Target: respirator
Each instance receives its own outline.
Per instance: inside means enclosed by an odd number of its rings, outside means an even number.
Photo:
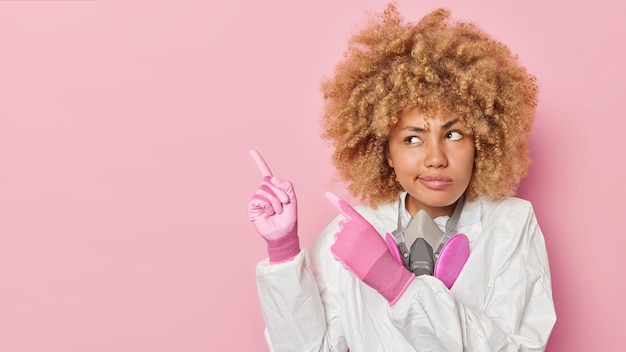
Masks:
[[[464,197],[460,197],[453,213],[447,222],[445,232],[441,231],[439,227],[431,218],[425,210],[419,210],[404,229],[401,224],[401,210],[402,202],[399,203],[397,229],[387,236],[385,240],[396,260],[417,276],[424,275],[432,275],[440,279],[450,288],[463,267],[469,255],[469,242],[465,234],[456,234],[456,229],[464,203]]]

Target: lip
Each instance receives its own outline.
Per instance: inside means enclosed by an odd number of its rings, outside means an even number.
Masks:
[[[435,175],[429,176],[419,177],[418,180],[426,187],[433,190],[440,190],[448,187],[452,184],[452,180],[446,177]]]

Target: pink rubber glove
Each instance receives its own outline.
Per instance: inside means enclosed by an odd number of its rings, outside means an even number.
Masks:
[[[265,239],[270,263],[280,263],[292,259],[300,252],[299,240],[297,232],[297,202],[295,193],[292,183],[273,176],[268,166],[258,152],[253,150],[251,154],[262,176],[262,182],[250,200],[248,208],[248,216],[259,234]]]
[[[385,242],[376,229],[345,201],[332,193],[327,192],[326,197],[346,218],[339,223],[339,230],[335,236],[335,242],[331,247],[331,251],[336,259],[347,269],[351,271],[366,284],[375,289],[392,305],[399,299],[415,276],[402,265],[398,263],[388,248]]]

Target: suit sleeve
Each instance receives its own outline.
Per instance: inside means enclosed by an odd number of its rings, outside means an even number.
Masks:
[[[264,319],[266,324],[265,336],[270,350],[275,352],[284,351],[314,351],[318,352],[333,351],[344,352],[348,349],[338,316],[338,307],[335,296],[329,288],[328,282],[332,277],[323,271],[327,269],[321,261],[313,260],[319,266],[315,273],[309,264],[309,256],[306,250],[302,250],[293,260],[278,264],[271,264],[266,260],[257,265],[257,286]],[[317,240],[312,249],[312,255],[315,260],[320,247],[329,246],[322,240],[327,236],[321,236],[321,240]]]

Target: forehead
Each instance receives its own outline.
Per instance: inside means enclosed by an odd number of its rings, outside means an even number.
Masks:
[[[460,118],[452,114],[446,113],[428,113],[418,109],[414,108],[400,115],[396,125],[396,127],[410,126],[428,128],[431,126],[440,126],[453,121],[463,124]]]

